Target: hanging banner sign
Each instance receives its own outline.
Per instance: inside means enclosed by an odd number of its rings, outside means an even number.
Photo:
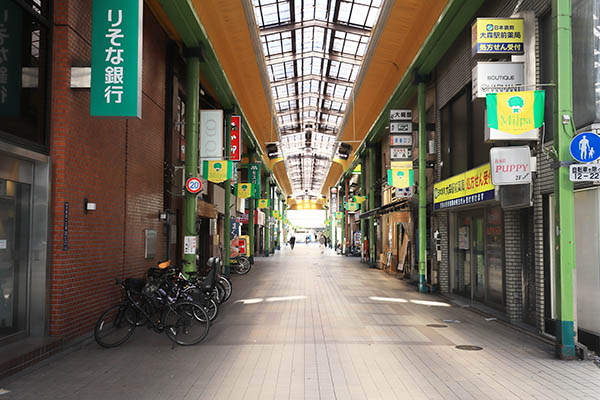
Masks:
[[[331,188],[330,191],[330,215],[333,217],[338,208],[338,199],[337,188]]]
[[[258,199],[258,208],[268,208],[270,205],[270,199]]]
[[[524,40],[523,36],[524,26],[522,18],[511,18],[507,19],[493,18],[477,18],[476,22],[472,25],[472,55],[485,54],[524,54]]]
[[[231,161],[237,162],[241,161],[242,147],[242,133],[241,116],[235,115],[231,117],[231,142],[230,157]]]
[[[434,186],[434,209],[438,210],[453,207],[476,203],[488,200],[493,200],[495,197],[495,188],[491,181],[491,169],[490,162],[479,167],[437,183]]]
[[[412,187],[402,188],[397,188],[394,193],[394,197],[397,199],[401,199],[412,198],[413,194],[413,187],[411,186]]]
[[[235,196],[242,199],[250,198],[252,195],[252,189],[253,185],[250,183],[238,183],[235,187]]]
[[[91,116],[135,117],[141,118],[142,90],[142,46],[143,24],[143,0],[97,0],[92,2],[92,41],[91,70]]]
[[[367,198],[367,196],[353,196],[353,201],[359,203],[357,204],[362,204]]]
[[[531,131],[542,126],[544,119],[544,112],[545,92],[541,90],[531,91],[512,93],[492,93],[486,95],[488,127],[503,132],[517,136]]]
[[[343,218],[343,214],[345,213],[338,211],[335,214],[336,219],[341,219]]]
[[[397,168],[387,169],[387,181],[388,185],[397,188],[405,188],[414,185],[414,172],[412,168],[403,168],[395,169]]]
[[[225,160],[214,160],[212,161],[203,161],[203,178],[211,182],[220,183],[232,178],[233,164],[231,161]]]
[[[529,146],[514,146],[510,147],[495,147],[490,150],[490,156],[492,184],[496,186],[505,185],[511,185],[531,183],[532,179],[532,175],[530,163],[531,157]]]
[[[10,1],[4,1],[0,6],[0,116],[14,116],[19,115],[21,103],[22,77],[22,46],[21,42],[23,26],[23,11],[21,7]]]
[[[359,203],[351,201],[352,202],[346,202],[346,204],[345,205],[347,210],[352,212],[357,211],[360,207]]]
[[[253,193],[252,198],[256,199],[260,199],[261,195],[261,163],[249,163],[248,166],[248,171],[249,181],[253,184],[253,188],[254,192]]]
[[[200,110],[200,125],[199,140],[200,160],[207,160],[223,159],[223,129],[224,115],[223,110]]]

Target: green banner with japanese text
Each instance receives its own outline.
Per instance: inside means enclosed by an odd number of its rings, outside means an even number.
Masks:
[[[91,116],[134,117],[141,118],[142,70],[143,0],[93,0],[92,5],[92,61],[91,84]]]

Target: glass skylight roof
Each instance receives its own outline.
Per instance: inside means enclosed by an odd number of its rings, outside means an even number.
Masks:
[[[252,0],[255,10],[256,22],[259,28],[267,72],[271,83],[273,100],[281,135],[280,146],[295,196],[318,196],[331,165],[332,158],[338,146],[336,139],[352,89],[368,47],[371,31],[377,20],[383,0]]]

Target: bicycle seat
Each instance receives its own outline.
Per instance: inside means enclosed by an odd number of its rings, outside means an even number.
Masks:
[[[168,268],[171,264],[171,262],[170,260],[166,260],[158,263],[158,268],[160,269],[164,269]]]
[[[213,269],[219,265],[219,261],[220,261],[218,257],[210,257],[207,261],[207,267]]]

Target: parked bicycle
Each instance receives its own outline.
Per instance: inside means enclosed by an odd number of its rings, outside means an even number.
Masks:
[[[207,313],[201,305],[191,301],[182,301],[177,293],[167,293],[161,285],[150,284],[144,279],[130,279],[121,280],[115,277],[115,282],[124,289],[125,295],[122,302],[107,309],[99,318],[94,329],[94,338],[99,345],[108,348],[119,346],[129,339],[138,325],[147,324],[158,333],[166,332],[167,336],[176,343],[182,345],[193,345],[203,340],[209,332],[209,319]],[[155,303],[163,307],[160,318],[154,318],[152,311]]]

